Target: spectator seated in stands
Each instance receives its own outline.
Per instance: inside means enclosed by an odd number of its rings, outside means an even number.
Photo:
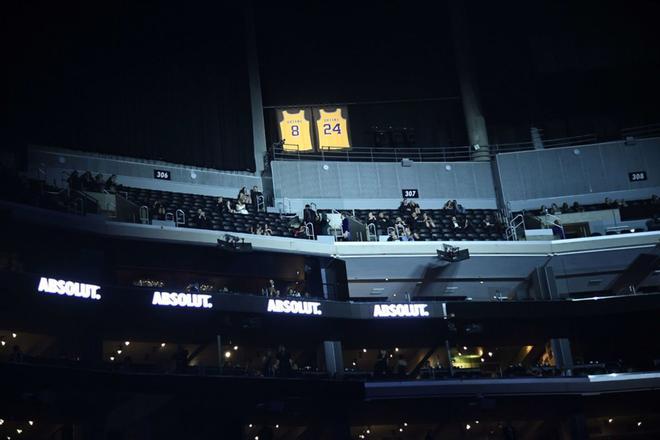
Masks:
[[[497,227],[490,215],[486,215],[483,219],[481,223],[481,227],[487,230],[493,230]]]
[[[378,219],[373,212],[369,212],[368,215],[367,220],[367,224],[372,224],[376,225],[378,221]]]
[[[236,203],[236,206],[234,212],[240,214],[248,214],[248,211],[244,201],[239,199]]]
[[[273,279],[269,279],[269,280],[266,285],[262,290],[262,294],[265,296],[270,297],[279,297],[280,293],[278,289],[276,287],[275,283]]]
[[[216,211],[220,214],[227,212],[229,212],[227,209],[227,205],[224,200],[223,197],[218,197],[216,203]]]
[[[230,200],[227,200],[226,203],[226,213],[236,213],[236,212],[233,208]]]
[[[165,220],[166,216],[166,209],[164,205],[161,201],[158,200],[153,203],[152,207],[151,216],[152,214],[152,219],[159,220]]]
[[[263,235],[267,236],[271,236],[273,233],[272,229],[270,228],[268,224],[264,224],[263,229]]]
[[[402,234],[400,234],[400,238],[399,236],[400,241],[412,241],[412,232],[411,230],[407,225],[404,229]]]
[[[433,220],[428,214],[424,213],[422,217],[422,221],[425,227],[430,230],[436,227],[435,223]]]
[[[100,173],[95,176],[93,188],[90,190],[96,192],[101,192],[104,190],[105,186],[105,178],[104,180],[102,173],[101,175]]]
[[[378,215],[376,225],[378,232],[380,235],[384,235],[387,233],[387,229],[391,226],[390,221],[386,218],[385,213],[381,211]]]
[[[86,171],[81,177],[80,175],[80,189],[84,191],[93,191],[95,186],[94,178],[93,178],[91,173],[90,171]]]
[[[112,194],[116,194],[116,193],[123,188],[117,182],[117,176],[113,173],[106,181],[104,185],[104,187],[105,191]]]
[[[571,212],[576,212],[574,213],[580,212],[584,212],[584,209],[577,201],[573,203],[571,207]]]
[[[459,214],[464,214],[466,213],[466,209],[460,204],[455,200],[453,200],[452,203],[455,208],[455,212]]]
[[[306,228],[304,224],[300,224],[298,227],[293,230],[293,236],[296,238],[308,238],[307,236],[307,232]]]
[[[67,180],[69,187],[70,191],[71,190],[79,191],[82,190],[82,181],[80,176],[76,170],[74,170],[69,176]]]
[[[246,188],[245,186],[240,189],[238,194],[237,196],[237,200],[241,200],[242,197],[247,196],[247,192],[248,193]]]
[[[565,239],[566,238],[564,232],[564,231],[559,222],[559,220],[555,220],[552,226],[553,235],[558,236],[560,240],[561,239]]]
[[[455,231],[464,230],[468,228],[469,227],[469,223],[467,219],[461,219],[459,220],[456,216],[452,216],[451,221],[451,226]]]
[[[399,240],[397,236],[395,231],[393,230],[391,230],[387,239],[388,242],[395,241],[399,241]]]
[[[200,208],[199,208],[195,217],[194,216],[194,220],[198,228],[202,228],[205,229],[209,227],[210,223],[210,222],[206,216],[205,212]]]
[[[454,211],[456,207],[455,206],[453,201],[452,200],[448,200],[444,205],[442,209],[450,211]]]

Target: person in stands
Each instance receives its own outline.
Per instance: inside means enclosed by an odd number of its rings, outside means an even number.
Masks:
[[[235,212],[241,214],[248,214],[248,211],[246,206],[243,200],[239,199],[236,203]]]
[[[111,194],[115,194],[120,188],[120,186],[117,182],[117,176],[113,173],[106,181],[104,187],[105,191]]]
[[[487,230],[491,230],[495,229],[495,224],[490,215],[486,215],[483,219],[481,223],[482,227]]]
[[[259,197],[263,195],[261,191],[260,192],[258,186],[254,185],[250,192],[250,197],[252,205],[256,207],[257,206]]]
[[[304,223],[310,223],[310,221],[313,225],[315,223],[317,219],[317,215],[315,210],[313,210],[309,204],[306,204],[303,211],[303,219]]]
[[[198,209],[195,218],[194,216],[195,224],[196,222],[198,228],[202,228],[205,229],[209,227],[210,223],[210,222],[206,215],[204,211],[200,208],[201,209]]]
[[[92,191],[97,192],[102,192],[105,186],[105,181],[102,174],[101,175],[100,173],[95,176]]]
[[[469,224],[467,219],[461,220],[459,220],[456,216],[452,216],[451,220],[451,224],[452,228],[456,231],[464,230],[468,228]]]
[[[291,375],[292,371],[292,362],[291,355],[283,345],[280,345],[277,352],[275,366],[278,376],[283,377],[287,377]]]
[[[77,171],[75,169],[69,176],[67,180],[69,187],[70,190],[81,190],[82,188],[81,178]]]
[[[227,212],[227,207],[223,197],[218,197],[216,203],[216,211],[220,214]]]
[[[367,220],[367,224],[376,224],[378,219],[377,218],[373,212],[369,212],[368,215]]]
[[[387,233],[387,229],[391,226],[389,220],[384,216],[386,215],[382,212],[381,211],[378,215],[377,221],[376,223],[378,232],[380,235],[384,235]]]
[[[264,224],[263,229],[263,235],[267,236],[271,236],[273,233],[272,229],[270,228],[268,224]]]
[[[433,220],[428,214],[424,213],[422,217],[422,220],[425,227],[430,230],[431,229],[436,227],[436,226]]]
[[[566,239],[565,234],[563,229],[560,224],[559,220],[555,220],[552,226],[553,235],[558,236],[560,240],[561,239]]]
[[[388,242],[397,241],[399,241],[398,237],[396,236],[396,232],[393,230],[391,230],[387,239]]]
[[[341,216],[342,220],[342,236],[343,240],[347,241],[350,240],[350,232],[349,221],[348,216],[344,213],[343,212]]]

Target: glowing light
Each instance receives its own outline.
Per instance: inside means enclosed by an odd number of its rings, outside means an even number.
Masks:
[[[395,352],[398,352],[399,350],[399,348],[397,347],[395,347]]]
[[[407,422],[405,422],[403,423],[404,427],[407,427],[408,426]]]
[[[237,351],[239,347],[237,345],[232,348],[236,351]]]
[[[367,433],[365,434],[370,434],[371,433],[369,429],[368,428],[365,432]]]
[[[230,351],[226,351],[224,354],[225,358],[230,358],[232,354]]]
[[[482,363],[486,361],[485,360],[484,358],[480,358],[480,360]]]
[[[467,351],[467,346],[463,346],[463,350],[466,351]]]
[[[166,345],[166,343],[164,342],[160,344],[161,348],[164,348]]]
[[[0,425],[3,425],[4,423],[4,419],[0,419]]]
[[[360,439],[364,439],[366,437],[362,434],[358,434],[360,435],[358,436]]]
[[[638,420],[637,425],[639,428],[642,424],[642,422],[640,421],[639,422]]]
[[[17,338],[17,334],[16,333],[12,333],[12,338]]]
[[[130,341],[125,341],[124,344],[125,346],[129,346],[130,345]]]
[[[29,419],[28,423],[31,427],[32,426],[34,425],[34,421],[30,420]]]
[[[251,424],[249,424],[248,427],[251,428],[254,426]]]
[[[363,348],[363,353],[366,353],[367,351],[367,349],[365,348]]]
[[[373,310],[373,317],[395,318],[400,317],[427,317],[431,315],[427,309],[428,304],[375,304]]]
[[[6,343],[3,339],[1,342],[0,340],[0,344],[3,346],[7,345],[6,344]]]
[[[118,355],[122,354],[122,350],[120,349],[118,349],[117,352]]]
[[[460,352],[458,352],[458,356],[462,356],[462,353]]]
[[[488,354],[489,357],[492,357],[493,355],[493,353],[489,351]]]
[[[609,418],[608,421],[608,423],[612,423],[614,419],[613,418]]]
[[[399,428],[399,432],[403,432],[403,428]]]
[[[279,429],[279,424],[276,424],[275,427],[277,429]]]
[[[110,356],[109,360],[110,358],[110,361],[114,361],[115,359],[115,357],[114,356]]]
[[[466,424],[465,428],[466,430],[470,430],[471,429],[471,425],[470,424]]]
[[[24,431],[22,429],[18,428],[17,427],[16,431],[19,435],[20,434]]]
[[[479,420],[475,420],[475,424],[479,424]]]

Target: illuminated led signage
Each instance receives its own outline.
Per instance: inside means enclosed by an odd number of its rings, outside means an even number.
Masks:
[[[427,317],[431,315],[427,310],[428,304],[375,304],[373,311],[373,317],[399,318],[400,317]]]
[[[290,314],[317,315],[322,315],[322,310],[319,309],[321,303],[315,302],[292,300],[269,299],[268,302],[267,311],[270,312]]]
[[[61,280],[51,278],[41,277],[38,286],[38,291],[41,292],[61,295],[86,299],[100,300],[101,296],[98,292],[101,286],[71,281]]]
[[[152,303],[154,305],[179,307],[200,308],[211,308],[214,306],[210,301],[211,295],[169,292],[160,292],[156,291],[153,296]]]

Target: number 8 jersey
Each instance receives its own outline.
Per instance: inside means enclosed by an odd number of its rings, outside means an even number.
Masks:
[[[316,126],[319,144],[318,142],[319,149],[346,149],[350,148],[347,119],[347,110],[344,108],[336,108],[332,110],[317,109]]]
[[[280,140],[284,139],[285,141],[283,148],[286,151],[311,151],[313,148],[311,133],[311,122],[306,116],[307,111],[300,109],[298,110],[281,110],[278,115],[280,134]]]

